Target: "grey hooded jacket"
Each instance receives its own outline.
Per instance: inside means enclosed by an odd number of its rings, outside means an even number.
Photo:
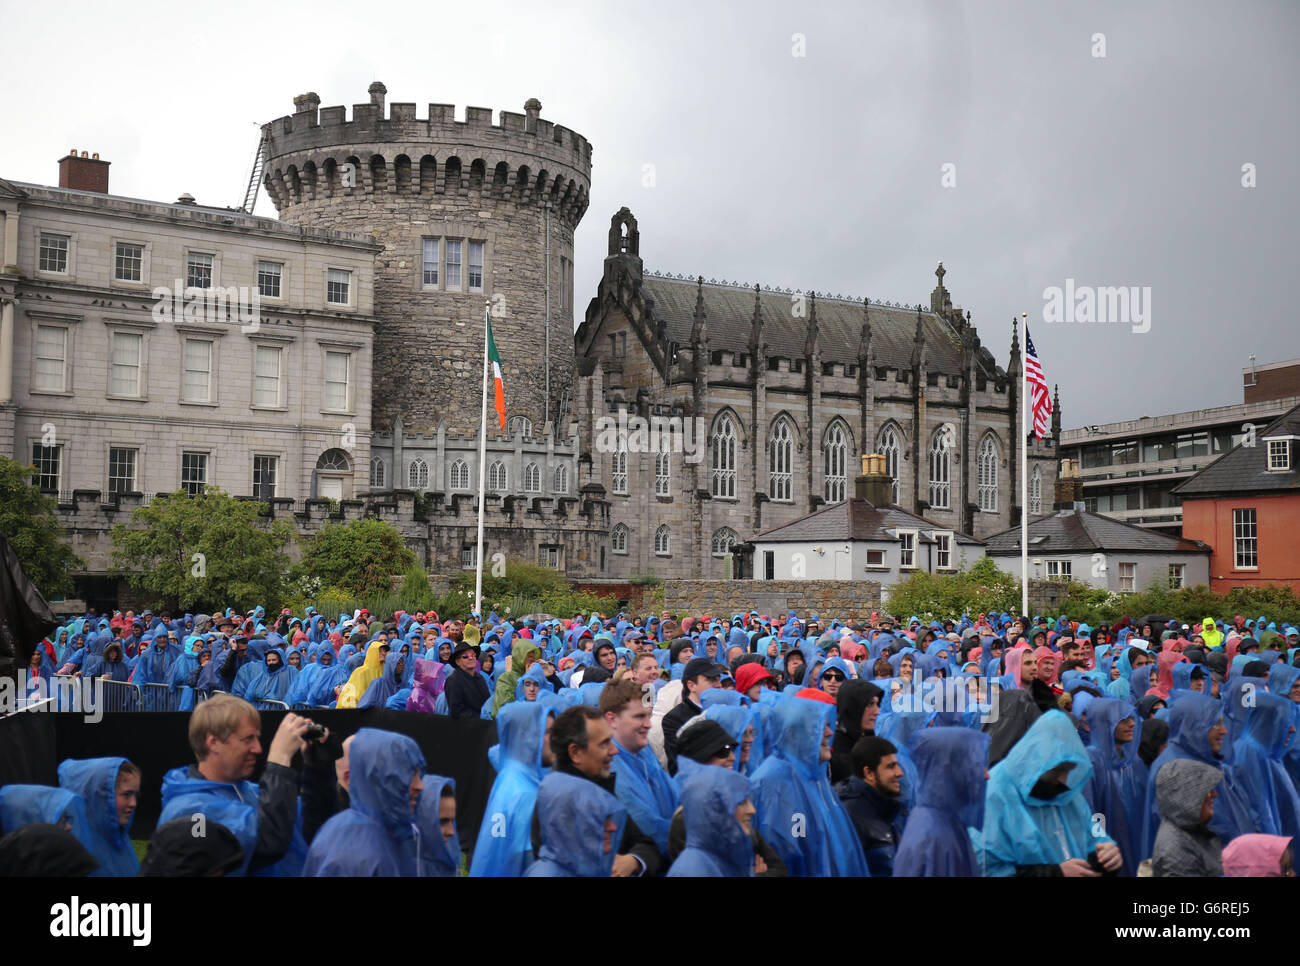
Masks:
[[[1157,877],[1213,877],[1222,875],[1220,840],[1200,819],[1202,805],[1206,796],[1223,780],[1224,774],[1219,768],[1191,759],[1176,759],[1163,765],[1156,777],[1156,798],[1162,820],[1156,836],[1152,857],[1153,874]]]

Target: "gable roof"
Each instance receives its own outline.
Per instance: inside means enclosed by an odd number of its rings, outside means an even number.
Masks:
[[[1293,441],[1291,467],[1288,471],[1268,471],[1268,447],[1264,438],[1273,435],[1300,435],[1300,405],[1280,416],[1261,432],[1257,432],[1254,447],[1241,444],[1176,487],[1172,492],[1180,496],[1191,498],[1249,492],[1297,491],[1300,487],[1300,447]]]
[[[15,198],[26,198],[27,194],[12,183],[0,178],[0,197]]]
[[[1100,551],[1132,553],[1164,553],[1168,554],[1209,553],[1210,549],[1200,542],[1176,538],[1094,513],[1074,510],[1061,512],[1029,522],[1030,553],[1088,553]],[[1019,555],[1021,528],[1018,526],[987,537],[986,553],[991,556]]]
[[[710,349],[748,353],[755,306],[754,288],[706,282],[702,287]],[[864,318],[862,302],[817,295],[816,310],[822,361],[856,364]],[[652,315],[665,323],[668,339],[684,346],[690,345],[697,292],[697,280],[644,273],[641,288],[652,301]],[[872,331],[872,350],[876,367],[910,370],[918,313],[915,307],[886,307],[871,303],[868,308]],[[762,338],[768,345],[768,356],[803,359],[808,319],[792,317],[792,293],[759,291],[759,304],[763,323]],[[944,318],[925,309],[920,314],[929,371],[960,374],[962,350],[960,336]],[[991,353],[982,347],[976,364],[990,379],[1002,375]]]
[[[950,528],[919,517],[895,505],[877,507],[864,499],[853,498],[824,507],[794,521],[756,534],[750,542],[800,542],[816,540],[836,541],[841,540],[895,543],[898,539],[885,531],[892,528],[927,530],[950,532]],[[957,544],[983,545],[981,540],[959,531],[953,531]],[[932,542],[923,536],[921,542]]]

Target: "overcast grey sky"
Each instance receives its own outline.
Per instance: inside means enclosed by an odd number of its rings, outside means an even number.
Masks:
[[[1293,2],[909,2],[405,3],[217,4],[136,3],[123,7],[71,0],[56,9],[2,0],[0,18],[10,42],[0,60],[0,88],[9,92],[0,142],[0,178],[57,184],[57,159],[74,145],[111,160],[113,193],[169,201],[188,190],[203,204],[239,205],[262,122],[292,112],[292,96],[313,89],[326,105],[364,103],[369,82],[384,80],[390,101],[441,102],[519,111],[529,96],[543,101],[543,117],[577,130],[593,142],[593,200],[578,234],[578,316],[596,289],[609,215],[625,204],[638,216],[647,268],[927,305],[939,259],[955,302],[971,310],[982,339],[1006,366],[1012,316],[1027,311],[1049,381],[1060,382],[1064,427],[1241,402],[1240,371],[1252,353],[1262,362],[1300,357],[1300,333],[1289,301],[1300,276],[1297,93],[1300,88],[1300,5]],[[1149,325],[1044,322],[1044,289],[1078,285],[1150,287]],[[1243,165],[1254,165],[1255,188],[1243,187]],[[257,213],[275,215],[264,195]]]

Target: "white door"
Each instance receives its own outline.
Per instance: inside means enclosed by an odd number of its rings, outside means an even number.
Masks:
[[[326,499],[341,500],[343,497],[343,480],[339,478],[321,477],[318,482],[318,488],[319,498]]]

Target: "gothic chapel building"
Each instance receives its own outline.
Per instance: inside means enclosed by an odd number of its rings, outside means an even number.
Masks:
[[[587,481],[601,484],[611,505],[607,576],[713,577],[751,575],[746,540],[852,495],[864,453],[885,454],[897,505],[942,526],[982,538],[1015,525],[1019,514],[1018,393],[1021,361],[1018,333],[1013,330],[1008,368],[1002,370],[945,288],[942,263],[927,308],[660,274],[643,269],[636,218],[625,207],[613,216],[601,281],[575,337],[582,456]],[[649,452],[601,429],[619,421],[628,426],[632,416],[673,418],[702,428],[704,439],[659,440],[663,452]],[[1050,438],[1029,442],[1030,513],[1040,513],[1054,483],[1061,410],[1056,399]]]

